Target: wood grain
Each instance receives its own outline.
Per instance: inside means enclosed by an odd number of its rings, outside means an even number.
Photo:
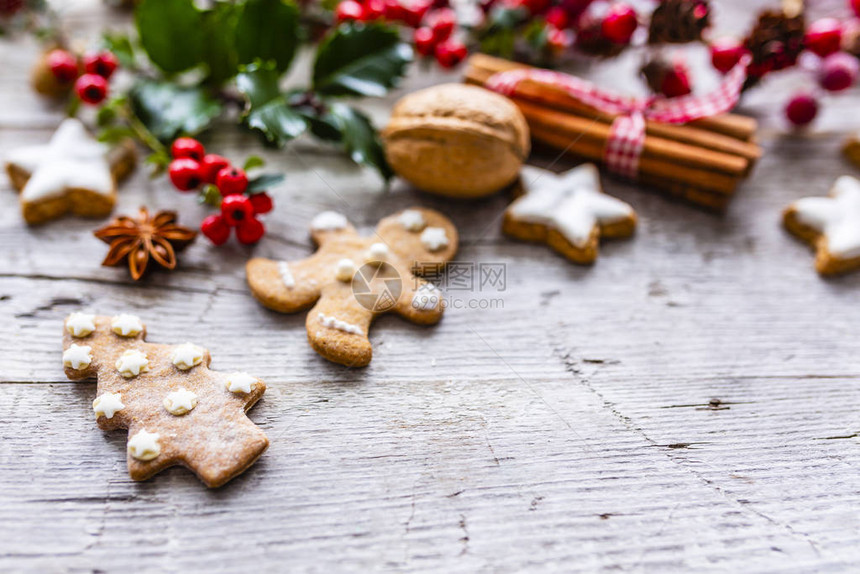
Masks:
[[[780,228],[780,210],[797,197],[824,194],[837,175],[859,172],[842,161],[838,148],[845,132],[860,128],[857,91],[828,101],[815,128],[803,136],[785,136],[775,102],[785,98],[797,76],[779,77],[745,99],[744,111],[759,116],[766,153],[723,217],[715,217],[607,177],[604,189],[635,206],[641,223],[635,239],[604,244],[594,268],[573,267],[544,247],[511,241],[500,234],[500,217],[511,198],[504,193],[478,202],[456,203],[420,194],[401,184],[383,193],[374,175],[357,169],[333,151],[303,140],[278,153],[260,149],[256,139],[228,127],[204,142],[233,159],[259,152],[289,176],[267,221],[270,232],[258,247],[215,249],[200,241],[182,255],[179,270],[134,285],[123,270],[98,267],[106,247],[90,235],[98,223],[69,219],[31,230],[21,222],[13,189],[0,179],[6,209],[0,211],[0,556],[2,571],[97,571],[484,572],[852,572],[860,559],[860,448],[859,274],[826,281],[815,275],[811,251]],[[79,307],[105,313],[132,311],[145,318],[152,343],[192,339],[212,351],[213,368],[250,371],[266,380],[270,389],[249,415],[270,437],[271,447],[252,469],[220,490],[208,491],[188,472],[176,467],[143,484],[128,480],[122,432],[99,432],[91,413],[95,385],[65,382],[60,361],[62,317]],[[506,264],[506,291],[447,292],[466,308],[450,308],[438,327],[422,328],[385,316],[370,331],[376,354],[370,368],[351,371],[324,361],[307,346],[303,316],[267,312],[252,299],[244,283],[243,264],[250,255],[296,259],[313,252],[305,230],[313,214],[326,207],[347,212],[362,232],[371,230],[381,215],[415,204],[442,210],[461,230],[460,261]],[[0,40],[0,152],[47,139],[62,114],[22,89],[36,45]],[[193,225],[205,212],[190,198],[139,171],[120,191],[118,214],[147,206],[180,209],[182,220]],[[85,37],[113,15],[98,2],[70,13],[77,33]],[[750,2],[721,2],[717,32],[746,29]],[[404,91],[456,78],[433,73],[410,79]],[[381,123],[399,93],[365,107]],[[557,171],[572,165],[545,154],[532,161]],[[468,308],[497,297],[504,308]],[[526,184],[539,185],[541,170],[527,171]]]

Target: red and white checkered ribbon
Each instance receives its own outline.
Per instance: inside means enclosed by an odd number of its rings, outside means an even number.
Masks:
[[[745,78],[750,56],[746,56],[730,70],[716,90],[706,95],[698,96],[691,95],[673,98],[656,97],[638,98],[621,95],[597,88],[594,84],[570,75],[543,69],[525,68],[496,73],[487,80],[485,87],[508,96],[515,95],[519,83],[526,80],[548,85],[561,90],[577,100],[600,111],[617,116],[611,125],[609,137],[604,150],[604,163],[609,170],[634,179],[638,173],[639,161],[645,142],[646,119],[666,123],[679,124],[727,112],[737,104]]]

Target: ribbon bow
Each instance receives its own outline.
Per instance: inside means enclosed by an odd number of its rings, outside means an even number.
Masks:
[[[496,73],[487,80],[485,87],[507,96],[515,95],[519,82],[529,80],[558,88],[577,100],[602,112],[617,116],[612,123],[604,152],[604,163],[609,170],[634,179],[638,173],[639,161],[645,142],[646,119],[664,123],[679,124],[724,113],[732,109],[738,102],[750,59],[747,54],[727,74],[717,89],[708,94],[700,96],[691,95],[673,98],[658,97],[636,98],[601,89],[589,82],[573,76],[549,70],[533,68],[522,68]]]

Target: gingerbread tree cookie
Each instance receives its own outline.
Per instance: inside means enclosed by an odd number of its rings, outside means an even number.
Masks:
[[[136,155],[134,145],[130,140],[111,148],[95,140],[78,119],[70,118],[62,122],[52,137],[49,144],[16,149],[7,157],[6,168],[13,186],[19,191],[23,217],[28,224],[39,224],[59,217],[68,212],[85,217],[104,217],[110,214],[115,204],[117,183],[133,171]]]
[[[602,192],[597,168],[591,164],[584,164],[559,176],[548,174],[543,175],[534,189],[514,201],[506,210],[503,222],[503,231],[510,236],[523,240],[545,243],[553,249],[575,263],[590,264],[597,259],[600,238],[620,238],[632,236],[638,218],[630,205]]]
[[[784,213],[784,224],[788,231],[812,246],[816,250],[815,268],[821,275],[831,275],[860,269],[860,180],[850,176],[842,176],[835,182],[828,197],[812,197],[800,199],[789,206]]]
[[[207,350],[191,343],[164,345],[143,342],[147,331],[138,317],[126,314],[111,317],[74,313],[65,320],[63,363],[67,377],[72,380],[97,379],[97,396],[93,403],[97,423],[102,430],[128,429],[127,459],[130,477],[135,480],[145,480],[166,468],[176,465],[188,467],[210,488],[222,485],[251,466],[268,446],[268,437],[244,414],[262,397],[266,384],[253,376],[243,373],[221,373],[209,370],[210,355]]]
[[[311,237],[319,247],[315,254],[301,261],[289,262],[255,258],[247,263],[247,279],[253,295],[265,306],[276,311],[290,313],[313,307],[307,317],[306,328],[311,346],[326,359],[348,366],[367,366],[373,355],[368,333],[373,318],[390,311],[418,324],[436,324],[441,318],[444,306],[438,288],[415,276],[439,269],[455,255],[459,243],[455,226],[444,216],[434,210],[414,208],[405,210],[381,220],[372,236],[361,237],[343,215],[333,212],[322,212],[311,221]]]

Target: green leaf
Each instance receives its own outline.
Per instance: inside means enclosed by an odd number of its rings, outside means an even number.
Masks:
[[[135,114],[153,134],[164,143],[168,143],[180,135],[194,135],[208,128],[213,119],[221,114],[221,104],[211,98],[200,87],[181,87],[169,82],[160,82],[148,80],[141,80],[129,91],[130,103]]]
[[[135,68],[135,59],[133,46],[128,35],[124,33],[120,33],[104,32],[102,39],[104,47],[115,55],[123,68],[130,69]]]
[[[405,74],[407,65],[412,59],[412,50],[410,46],[400,41],[397,30],[380,24],[343,23],[327,35],[318,47],[313,72],[313,90],[323,95],[338,96],[350,95],[365,96],[383,96]]]
[[[278,84],[279,74],[274,64],[261,65],[256,63],[246,67],[236,78],[237,89],[246,97],[244,120],[249,127],[260,131],[268,143],[279,147],[303,133],[308,127],[301,115],[288,106],[285,96],[280,92]]]
[[[98,141],[105,143],[114,144],[126,139],[135,137],[135,132],[127,126],[112,126],[104,129],[99,132],[97,137]]]
[[[282,174],[264,174],[257,177],[250,179],[247,186],[246,191],[249,195],[262,192],[280,183],[285,180],[285,176]]]
[[[144,160],[146,164],[152,165],[152,169],[150,173],[150,178],[155,178],[166,170],[171,160],[170,156],[165,151],[159,151],[151,154]]]
[[[202,13],[196,8],[191,0],[142,0],[137,6],[135,12],[135,20],[141,44],[152,62],[167,73],[175,73],[187,70],[201,63],[203,57],[205,40]]]
[[[336,124],[341,132],[343,145],[353,161],[361,165],[375,168],[386,182],[393,176],[393,172],[385,159],[383,149],[377,133],[369,118],[361,112],[347,105],[340,103],[333,103],[329,110],[330,121]]]
[[[238,9],[234,4],[221,2],[215,4],[212,10],[204,12],[203,25],[205,40],[205,49],[202,57],[209,71],[207,80],[217,86],[237,74],[239,62],[232,44],[229,40],[234,37],[237,21]]]
[[[299,10],[293,2],[282,0],[247,0],[236,25],[234,42],[239,64],[250,64],[256,61],[274,61],[277,71],[282,72],[289,68],[295,54],[298,43],[299,25]]]
[[[265,161],[261,157],[254,155],[247,158],[243,166],[243,170],[247,172],[251,170],[265,165]]]
[[[222,196],[218,187],[212,184],[207,184],[203,186],[198,194],[198,203],[203,204],[219,207],[222,201]]]

